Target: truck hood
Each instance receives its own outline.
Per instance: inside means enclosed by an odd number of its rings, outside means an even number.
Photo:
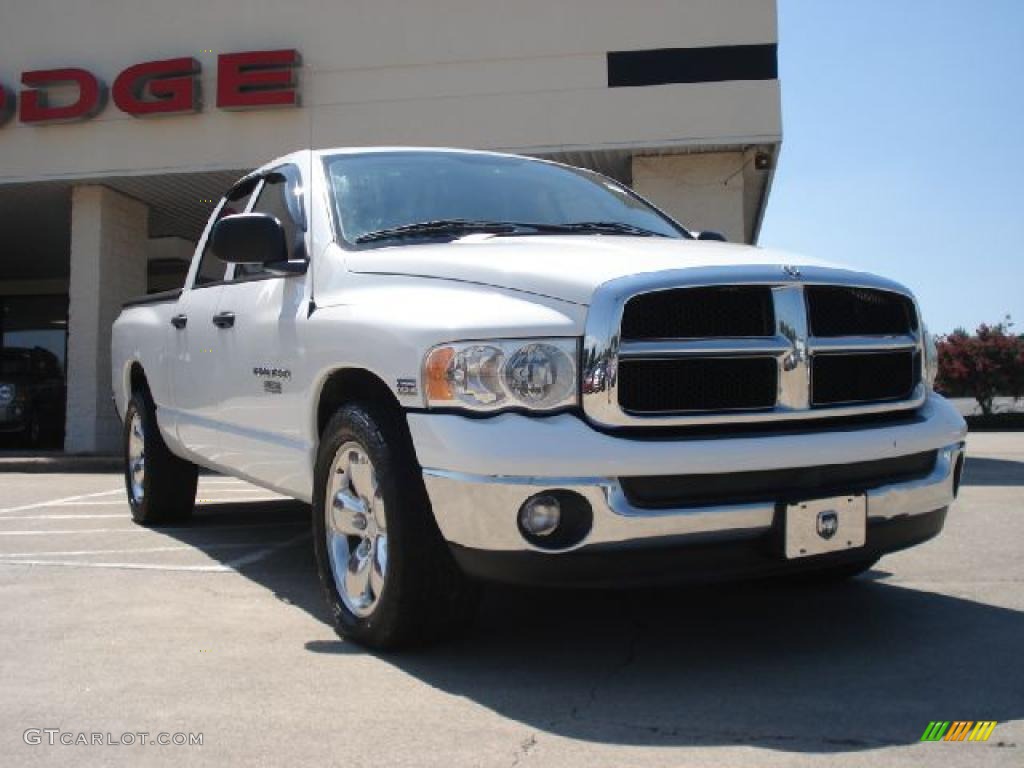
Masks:
[[[610,280],[634,274],[699,267],[762,265],[784,265],[834,267],[838,265],[767,249],[731,243],[646,237],[575,235],[505,237],[471,235],[450,243],[406,245],[346,252],[346,267],[353,272],[369,274],[389,274],[461,281],[533,293],[584,305],[589,304],[596,287]]]

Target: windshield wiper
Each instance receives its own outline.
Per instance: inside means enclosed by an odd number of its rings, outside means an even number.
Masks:
[[[498,232],[500,234],[523,235],[542,234],[579,234],[591,233],[621,235],[662,237],[671,237],[669,235],[622,222],[608,221],[586,221],[584,222],[556,223],[530,222],[500,222],[500,224],[509,227],[509,231]]]
[[[575,222],[557,226],[559,231],[579,233],[593,232],[603,234],[616,234],[642,236],[669,237],[669,235],[622,222],[608,221],[589,221],[587,222]]]
[[[504,234],[571,234],[590,233],[622,235],[664,237],[668,235],[621,222],[609,221],[598,221],[559,223],[472,220],[464,219],[439,219],[414,223],[368,232],[356,238],[355,242],[360,244],[384,240],[412,237],[458,235],[473,233]]]
[[[509,233],[514,231],[520,226],[515,223],[458,219],[440,219],[428,221],[419,222],[368,232],[356,238],[355,242],[359,244],[391,239],[399,239],[408,237],[458,235],[473,233]]]

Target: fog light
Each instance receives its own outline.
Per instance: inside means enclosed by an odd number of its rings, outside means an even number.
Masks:
[[[518,527],[525,540],[538,549],[550,551],[565,550],[580,545],[590,532],[593,524],[593,510],[587,499],[577,492],[564,489],[548,489],[529,497],[521,506],[518,513]]]
[[[535,536],[544,537],[551,535],[558,527],[561,520],[561,507],[557,499],[549,495],[534,496],[524,504],[520,510],[519,517],[521,526],[527,532]]]

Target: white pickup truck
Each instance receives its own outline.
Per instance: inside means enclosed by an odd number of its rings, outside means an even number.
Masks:
[[[391,649],[456,631],[471,614],[478,579],[545,585],[617,585],[794,573],[816,579],[848,577],[869,568],[881,555],[925,541],[939,532],[960,485],[966,424],[932,389],[936,357],[911,292],[885,278],[689,232],[624,186],[598,174],[550,162],[485,152],[408,149],[297,151],[253,172],[227,191],[203,233],[182,290],[129,301],[113,327],[113,394],[124,423],[125,480],[133,517],[140,524],[182,523],[192,514],[199,465],[311,503],[315,552],[326,598],[342,635],[372,647]]]

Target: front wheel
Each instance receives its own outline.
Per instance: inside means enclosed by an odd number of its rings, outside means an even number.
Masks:
[[[191,517],[195,501],[198,476],[197,466],[172,454],[161,436],[156,419],[155,407],[147,393],[135,391],[132,396],[126,411],[123,433],[123,443],[125,470],[125,483],[133,520],[142,525],[187,522]]]
[[[457,567],[437,527],[408,436],[397,417],[382,408],[354,403],[341,409],[328,424],[322,438],[316,466],[313,517],[316,557],[323,591],[339,635],[371,648],[390,649],[419,645],[460,631],[472,616],[476,591]]]

